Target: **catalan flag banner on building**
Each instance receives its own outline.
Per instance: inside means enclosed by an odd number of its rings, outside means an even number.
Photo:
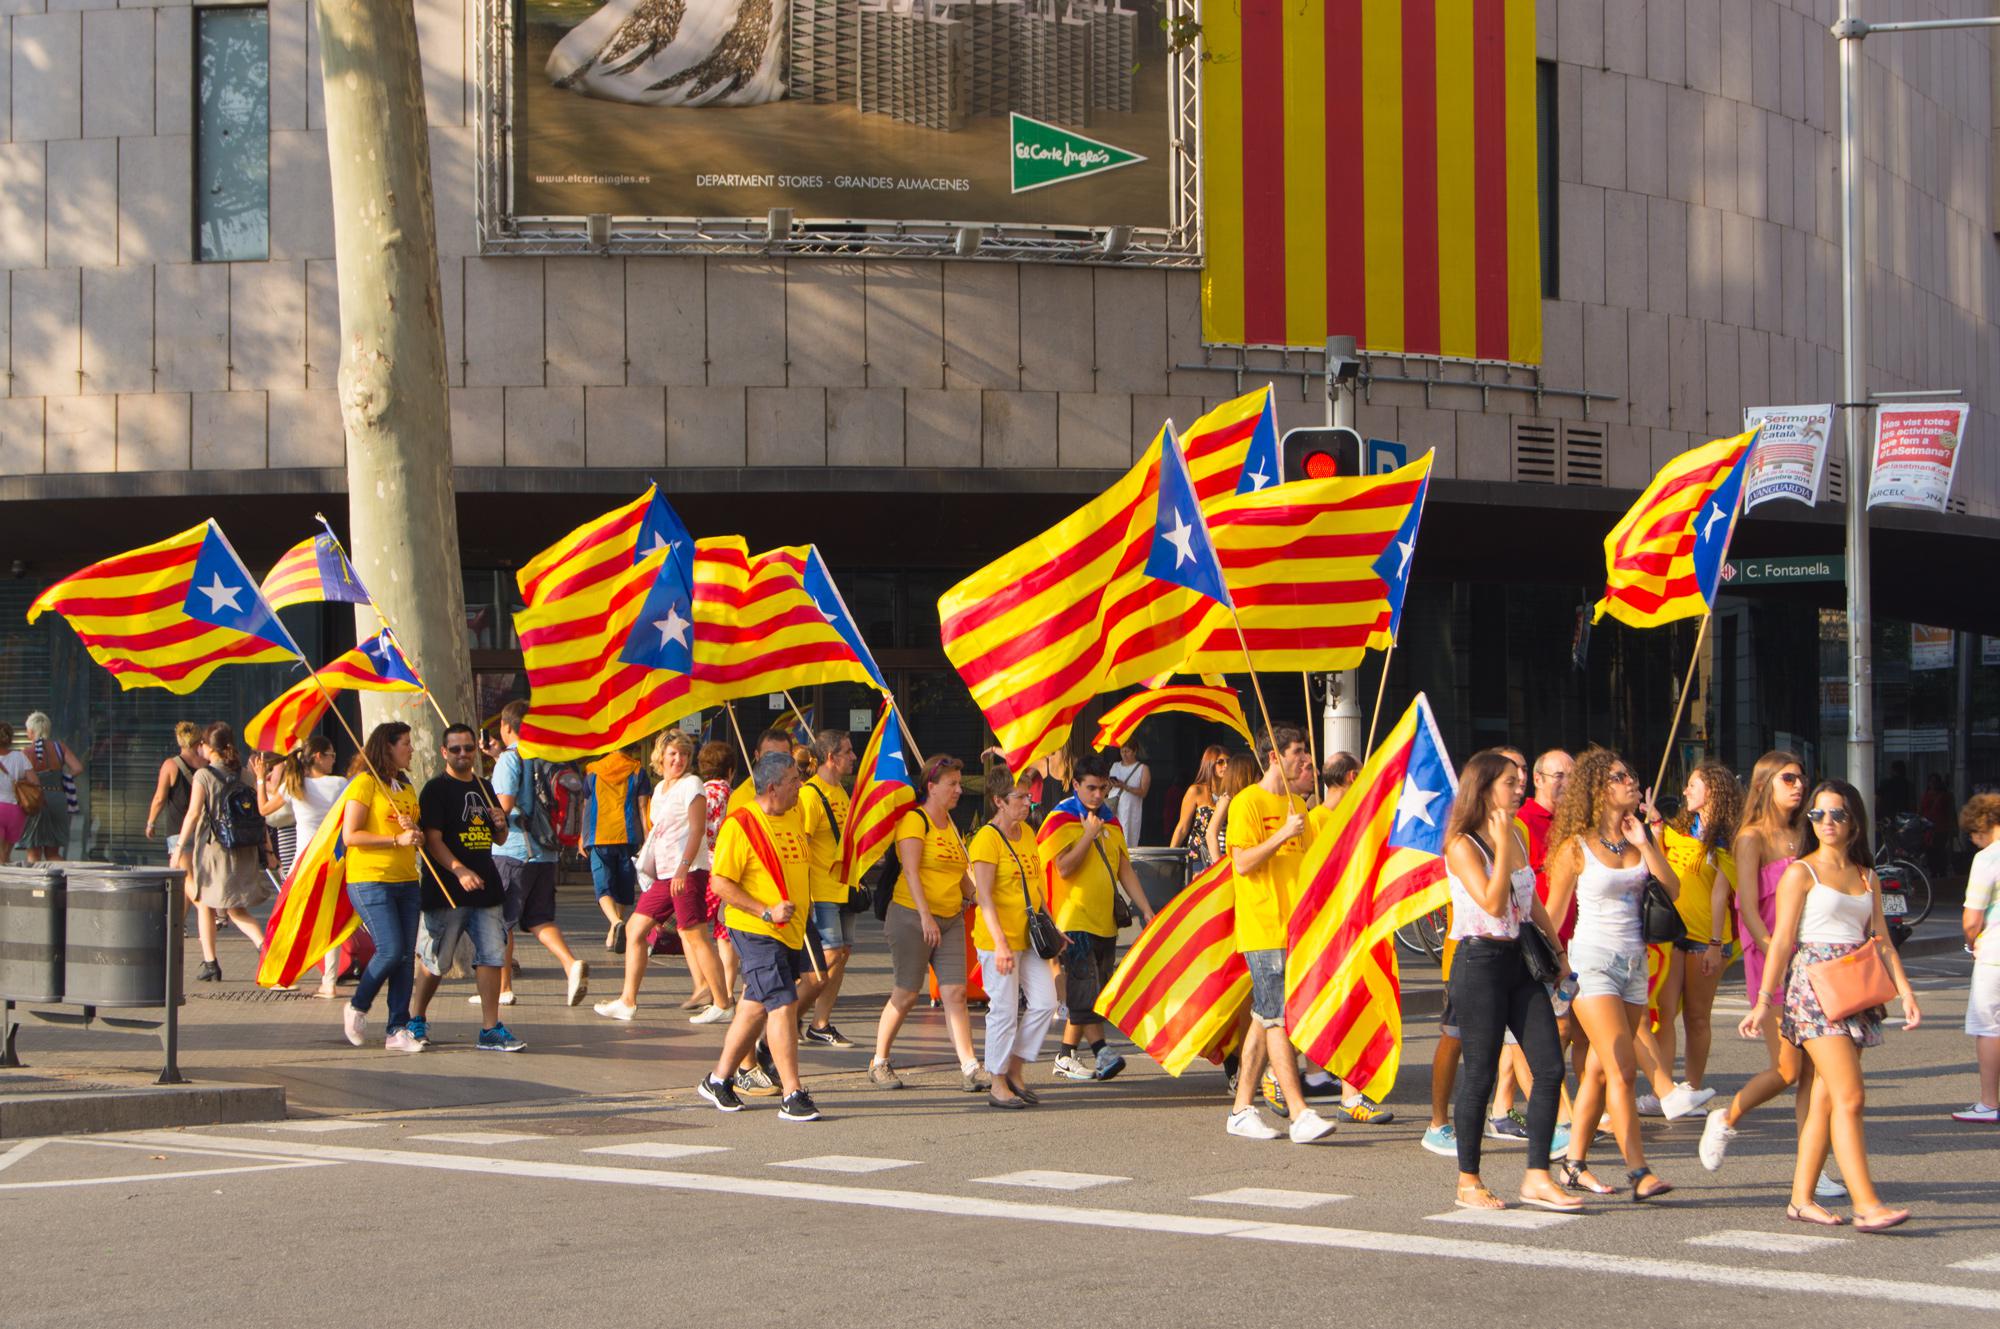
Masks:
[[[265,576],[261,589],[266,601],[275,609],[311,602],[370,603],[370,596],[336,537],[328,530],[307,538],[285,553]]]
[[[849,882],[858,882],[888,848],[901,817],[916,804],[912,774],[906,755],[898,717],[893,705],[885,704],[857,767],[847,823],[841,834],[839,878]]]
[[[1631,626],[1645,628],[1706,614],[1711,607],[1739,509],[1743,480],[1756,435],[1754,430],[1695,448],[1672,459],[1658,474],[1605,540],[1607,585],[1604,597],[1597,603],[1593,621],[1601,621],[1607,614]]]
[[[318,831],[297,857],[275,905],[266,934],[256,980],[264,988],[291,987],[303,973],[351,935],[360,921],[345,893],[344,808],[350,797],[351,782],[330,808]]]
[[[1205,263],[1203,282],[1204,339],[1218,344],[1321,347],[1330,335],[1353,335],[1364,350],[1538,363],[1542,349],[1535,0],[1243,0],[1202,9],[1201,154]]]
[[[1179,893],[1141,932],[1100,994],[1097,1011],[1171,1074],[1178,1076],[1199,1057],[1218,1063],[1239,1043],[1239,1028],[1250,1001],[1250,975],[1234,940],[1234,875],[1226,857]]]
[[[160,542],[102,560],[63,579],[37,596],[25,616],[30,624],[51,609],[68,621],[94,660],[113,674],[122,688],[159,687],[181,695],[196,690],[222,665],[291,661],[301,657],[295,643],[275,617],[220,528],[211,520]]]
[[[290,751],[312,733],[329,706],[329,696],[344,690],[412,693],[423,691],[423,682],[386,629],[315,672],[318,679],[308,677],[288,688],[243,726],[242,737],[251,750],[282,753]]]
[[[1421,693],[1366,762],[1314,841],[1301,868],[1301,892],[1290,919],[1286,973],[1286,1026],[1294,1046],[1370,1098],[1381,1102],[1393,1085],[1400,1062],[1402,1036],[1394,931],[1446,901],[1444,834],[1458,785],[1427,699]]]
[[[1109,689],[1104,654],[1106,616],[1144,583],[1143,568],[1152,542],[1160,450],[1158,438],[1139,463],[1101,495],[1054,526],[952,587],[938,600],[944,649],[994,730],[1010,768],[1016,771],[1064,743],[1077,714],[1098,694]],[[1195,490],[1204,505],[1235,495],[1252,440],[1274,410],[1269,387],[1227,402],[1199,418],[1179,435]],[[1152,669],[1155,674],[1174,668],[1176,659]]]
[[[1232,688],[1192,685],[1170,685],[1138,693],[1120,702],[1104,714],[1093,742],[1094,748],[1123,747],[1146,718],[1162,713],[1183,713],[1226,725],[1251,742],[1252,734],[1238,694]]]

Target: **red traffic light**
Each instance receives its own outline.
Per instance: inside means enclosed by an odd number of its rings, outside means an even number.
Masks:
[[[1333,478],[1339,474],[1338,461],[1331,452],[1315,449],[1305,454],[1302,463],[1305,478],[1312,479]]]

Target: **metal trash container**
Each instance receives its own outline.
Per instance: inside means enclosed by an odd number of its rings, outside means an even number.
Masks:
[[[63,999],[64,873],[61,865],[45,864],[0,866],[0,999],[19,1002],[59,1002]]]
[[[185,874],[165,868],[72,867],[65,875],[64,1000],[71,1004],[111,1008],[164,1006],[167,985],[168,928],[178,917],[173,905]],[[180,982],[172,984],[180,1001]]]
[[[1188,884],[1188,857],[1185,849],[1162,847],[1136,847],[1129,851],[1133,867],[1150,906],[1156,912],[1164,907]]]

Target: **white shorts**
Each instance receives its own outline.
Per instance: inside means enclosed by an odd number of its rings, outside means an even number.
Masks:
[[[1965,1022],[1965,1033],[1975,1037],[2000,1037],[2000,965],[1975,963],[1972,977]]]

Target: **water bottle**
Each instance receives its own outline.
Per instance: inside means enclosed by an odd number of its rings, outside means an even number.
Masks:
[[[1566,1015],[1579,988],[1578,975],[1571,971],[1551,992],[1551,997],[1553,1013],[1559,1018]]]

